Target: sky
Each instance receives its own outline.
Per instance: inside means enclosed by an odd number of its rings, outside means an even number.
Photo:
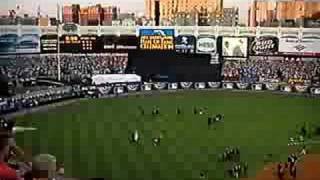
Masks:
[[[115,5],[120,6],[121,12],[144,12],[144,0],[0,0],[0,15],[6,15],[9,9],[14,9],[18,5],[22,6],[24,12],[29,14],[36,15],[38,7],[40,5],[41,14],[43,15],[56,16],[56,11],[57,3],[61,4],[73,4],[71,3],[83,5],[96,4],[101,3],[99,4],[104,4]],[[246,19],[248,9],[248,5],[251,0],[224,0],[224,7],[239,6],[240,10],[240,19],[243,23]]]

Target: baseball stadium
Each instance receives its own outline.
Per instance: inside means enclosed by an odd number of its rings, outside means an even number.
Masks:
[[[57,34],[48,33],[52,29],[44,27],[23,27],[18,34],[14,34],[14,28],[0,30],[0,87],[1,92],[0,105],[1,115],[0,130],[14,142],[8,141],[11,147],[8,155],[7,162],[11,168],[15,169],[19,177],[26,179],[31,177],[57,179],[156,180],[230,180],[234,179],[251,180],[320,180],[320,52],[317,31],[306,29],[257,29],[253,32],[246,28],[207,27],[200,30],[186,27],[146,27],[134,28],[91,27],[97,34],[86,34],[88,27],[84,28],[73,24],[65,24]]]

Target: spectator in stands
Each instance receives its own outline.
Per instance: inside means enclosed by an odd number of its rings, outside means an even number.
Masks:
[[[252,83],[275,82],[283,82],[291,84],[315,84],[319,83],[320,68],[320,64],[318,60],[304,61],[300,58],[294,59],[285,58],[284,60],[269,60],[265,58],[257,59],[250,58],[245,61],[241,60],[237,61],[227,61],[224,63],[222,72],[224,81],[230,81],[246,83]]]
[[[18,177],[16,171],[8,166],[7,161],[9,156],[10,142],[10,138],[12,138],[12,128],[14,127],[9,124],[6,120],[2,119],[0,119],[0,179],[3,180],[18,180]]]
[[[62,54],[60,57],[61,77],[63,81],[68,83],[73,82],[78,82],[85,78],[89,78],[93,75],[98,74],[112,74],[124,73],[126,68],[127,68],[128,56],[127,54],[114,54],[92,55],[86,55],[82,54],[76,55],[71,55]],[[14,83],[12,84],[27,86],[34,85],[37,78],[44,78],[56,80],[58,77],[58,61],[56,55],[33,55],[29,56],[10,56],[1,62],[0,67],[0,75],[3,74],[7,75],[9,79]]]

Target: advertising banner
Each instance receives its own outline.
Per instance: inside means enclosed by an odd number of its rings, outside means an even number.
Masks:
[[[138,49],[138,37],[137,37],[133,35],[129,36],[131,35],[124,35],[119,37],[118,36],[116,43],[116,49],[122,51],[120,50],[126,51],[130,50],[134,50]]]
[[[221,82],[208,82],[208,86],[211,88],[219,88],[221,86]]]
[[[192,82],[181,82],[180,84],[183,89],[190,89],[193,84]]]
[[[214,36],[199,36],[197,40],[197,53],[214,54],[216,53],[216,40]]]
[[[245,37],[223,37],[222,40],[222,53],[224,57],[247,57],[248,53],[248,39]]]
[[[143,50],[174,50],[174,36],[175,32],[174,29],[140,29],[139,33],[140,37],[140,49]]]
[[[64,24],[61,26],[64,34],[77,34],[79,31],[79,26],[73,23],[68,23]]]
[[[311,37],[304,37],[303,39],[299,39],[291,36],[284,36],[280,38],[279,45],[279,51],[281,54],[292,55],[308,55],[315,56],[315,55],[319,56],[320,54],[320,37],[315,36]]]
[[[171,83],[168,85],[168,89],[173,90],[179,89],[178,88],[178,83]]]
[[[0,52],[1,54],[16,53],[16,45],[18,38],[17,34],[5,34],[0,36]]]
[[[101,47],[100,47],[102,52],[108,52],[113,51],[116,47],[116,45],[117,37],[113,35],[104,35],[100,37],[100,39]]]
[[[128,91],[138,91],[140,86],[140,83],[134,83],[132,84],[128,84],[127,87]]]
[[[267,83],[265,84],[267,89],[268,90],[270,90],[274,91],[279,89],[279,84],[277,83]]]
[[[249,85],[249,83],[244,83],[238,82],[240,83],[236,83],[237,87],[242,90],[247,89],[248,89]]]
[[[23,35],[19,37],[16,46],[16,51],[18,54],[21,53],[40,53],[40,38],[39,34],[23,34]]]
[[[206,88],[206,84],[203,82],[197,82],[199,83],[195,83],[194,86],[195,89],[205,89]]]
[[[162,90],[166,88],[167,87],[167,83],[163,82],[156,82],[158,83],[154,83],[154,85],[155,89],[160,90]]]
[[[310,90],[312,94],[316,95],[320,95],[320,88],[316,87],[312,87],[314,88],[310,88],[312,89]]]
[[[179,36],[175,38],[175,46],[176,52],[183,53],[195,53],[196,45],[196,40],[195,36],[189,35],[179,35]]]
[[[40,53],[40,38],[39,34],[23,34],[20,36],[15,35],[17,34],[8,34],[4,35],[1,35],[0,38],[0,53],[3,54],[19,54],[36,53]]]
[[[263,37],[255,38],[250,38],[249,54],[252,55],[274,55],[278,53],[278,49],[279,41],[277,37],[269,36],[261,36]]]
[[[41,35],[40,41],[40,45],[41,53],[45,53],[43,54],[50,53],[57,53],[58,41],[58,36],[56,35],[43,35],[42,37]]]

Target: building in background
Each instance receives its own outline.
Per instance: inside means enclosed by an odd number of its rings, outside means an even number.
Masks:
[[[120,8],[119,8],[116,6],[112,6],[112,18],[113,20],[117,20],[119,17],[120,12]]]
[[[101,24],[100,21],[101,23],[101,15],[102,9],[101,11],[101,6],[100,4],[96,4],[98,5],[90,6],[88,8],[88,26],[97,26]]]
[[[118,20],[119,18],[121,25],[122,26],[136,26],[136,17],[134,13],[120,13],[119,16]]]
[[[229,8],[223,8],[223,9],[222,13],[213,13],[210,17],[210,25],[225,26],[238,26],[239,24],[239,8],[237,7],[233,7]]]
[[[111,6],[103,6],[102,9],[101,25],[106,26],[110,26],[112,25],[113,15],[113,7]]]
[[[159,9],[160,13],[160,20],[161,24],[166,24],[171,22],[173,25],[174,21],[178,21],[186,14],[186,17],[194,17],[199,25],[208,25],[210,17],[210,15],[214,13],[221,14],[223,9],[223,0],[159,0],[160,5]],[[145,0],[145,10],[147,19],[155,20],[156,5],[155,0]],[[179,20],[174,19],[179,18]],[[188,21],[190,20],[185,20]]]
[[[11,16],[1,16],[0,19],[0,25],[16,25],[17,23],[16,18]]]
[[[79,24],[80,20],[80,5],[78,4],[73,4],[72,7],[72,22],[78,24]]]
[[[62,13],[62,22],[65,23],[72,23],[73,21],[72,9],[72,5],[65,5],[67,6],[63,6]]]
[[[81,8],[80,11],[80,25],[83,26],[88,26],[88,13],[89,15],[88,9],[90,8],[86,7],[83,7],[85,8]]]
[[[316,14],[320,14],[320,1],[308,0],[280,0],[276,1],[260,0],[255,0],[249,9],[249,20],[248,24],[253,27],[258,26],[265,26],[270,27],[279,26],[292,27],[307,26],[307,27],[316,25],[320,20],[319,16]]]
[[[53,17],[54,18],[49,18],[50,22],[50,26],[57,26],[58,22],[57,18]]]
[[[39,17],[38,20],[38,25],[41,26],[49,26],[50,25],[50,21],[49,17]]]
[[[120,10],[121,9],[115,6],[104,6],[100,4],[93,5],[82,7],[81,8],[79,4],[75,4],[71,5],[63,6],[63,23],[73,23],[78,24],[82,26],[94,26],[103,25],[105,26],[112,25],[112,20],[117,20],[119,16]]]

